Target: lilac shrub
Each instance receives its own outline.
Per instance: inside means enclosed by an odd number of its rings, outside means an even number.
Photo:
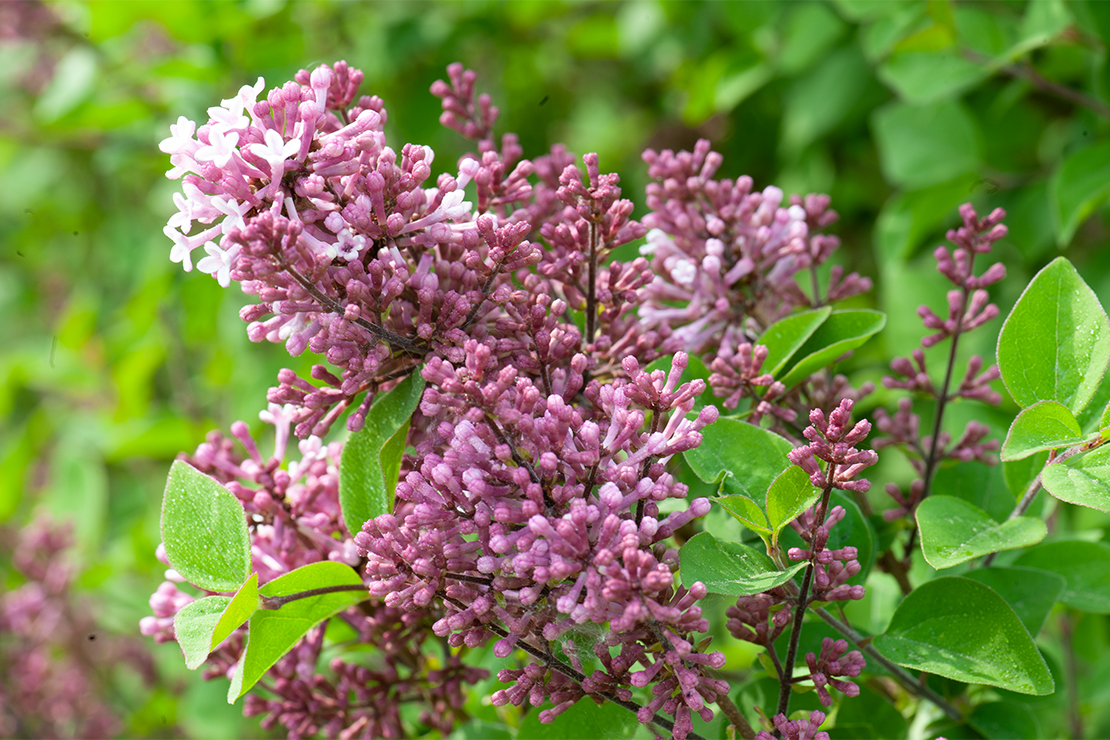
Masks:
[[[465,659],[487,644],[501,664],[492,705],[540,708],[541,722],[551,722],[582,699],[623,706],[660,736],[695,737],[693,717],[709,722],[718,707],[746,739],[756,734],[730,700],[724,653],[709,648],[710,618],[725,617],[729,634],[766,648],[782,690],[776,711],[759,736],[820,737],[824,713],[787,720],[794,682],[810,681],[825,708],[834,703],[829,688],[854,697],[865,658],[844,641],[826,640],[819,654],[796,655],[804,618],[820,604],[863,598],[857,548],[825,546],[846,509],[830,502],[834,488],[863,496],[871,484],[860,475],[878,456],[862,446],[872,425],[850,420],[854,402],[870,391],[824,371],[786,386],[763,368],[770,350],[758,341],[778,320],[868,291],[870,280],[832,265],[827,285],[819,278],[840,240],[822,231],[837,220],[826,195],[786,196],[773,185],[757,191],[750,178],[714,179],[723,159],[701,140],[692,152],[647,151],[649,213],[638,223],[615,174],[603,173],[596,153],[575,158],[560,145],[529,161],[512,133],[494,139],[498,108],[476,90],[476,76],[456,63],[431,89],[442,101],[442,121],[477,147],[433,180],[434,152],[424,145],[387,143],[384,101],[358,93],[363,73],[342,62],[305,71],[260,99],[262,79],[211,109],[203,126],[181,117],[161,145],[183,187],[167,227],[172,260],[258,298],[240,311],[250,338],[323,357],[307,378],[283,369],[260,418],[274,428],[274,451],[266,455],[244,422],[232,424],[230,438],[215,432],[185,461],[222,484],[242,505],[248,524],[252,570],[263,585],[302,566],[329,561],[350,565],[362,573],[366,599],[331,618],[377,654],[369,663],[352,652],[318,666],[332,625],[315,626],[267,674],[244,708],[294,737],[403,737],[423,729],[446,733],[466,719],[465,694],[488,674]],[[794,440],[787,460],[807,475],[816,498],[789,523],[805,544],[774,556],[805,565],[800,588],[792,581],[738,599],[725,616],[705,613],[706,584],[679,578],[680,551],[711,506],[676,475],[675,456],[700,447],[722,410]],[[342,511],[339,473],[345,443],[323,440],[343,417],[350,433],[362,434],[374,404],[415,372],[425,388],[408,425],[391,508],[350,529]],[[990,316],[978,292],[996,273],[970,279],[970,258],[996,221],[966,227],[949,262],[971,307],[937,329],[953,336]],[[174,617],[203,594],[179,586],[185,579],[171,567],[141,631],[159,641],[176,639]],[[245,645],[242,626],[208,656],[206,677],[232,676]],[[647,237],[639,257],[621,263],[611,253]],[[990,374],[966,381],[965,395],[981,395]],[[789,628],[790,649],[780,657],[773,642]],[[401,707],[419,705],[417,724]],[[722,404],[705,404],[708,389]]]

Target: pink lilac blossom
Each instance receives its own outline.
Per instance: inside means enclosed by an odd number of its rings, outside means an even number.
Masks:
[[[833,702],[827,687],[831,686],[849,697],[859,696],[860,689],[856,684],[838,677],[842,676],[858,677],[867,664],[859,650],[848,651],[848,642],[842,639],[835,640],[827,637],[822,639],[822,647],[819,657],[812,652],[807,654],[805,659],[810,672],[810,679],[814,682],[821,704],[829,708]]]
[[[782,714],[775,715],[772,720],[778,736],[763,729],[755,735],[756,740],[797,740],[830,740],[829,732],[818,731],[827,716],[823,712],[814,710],[807,719],[788,720],[786,716]]]

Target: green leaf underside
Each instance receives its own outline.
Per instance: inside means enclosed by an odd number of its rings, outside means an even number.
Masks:
[[[1074,415],[1062,404],[1056,401],[1046,400],[1040,401],[1025,409],[1016,417],[1001,448],[1000,457],[1003,461],[1016,461],[1042,451],[1074,446],[1083,442],[1082,430]]]
[[[1062,462],[1045,466],[1042,475],[1042,483],[1045,489],[1057,499],[1110,513],[1110,445],[1104,445],[1089,452],[1068,458]]]
[[[799,359],[780,380],[788,388],[799,384],[815,372],[831,364],[848,351],[856,349],[882,329],[887,319],[882,312],[866,309],[849,309],[845,310],[834,310],[793,355]]]
[[[237,590],[251,573],[250,541],[243,506],[235,496],[215,480],[182,460],[172,463],[164,495],[161,519],[161,533],[169,563],[189,582],[208,591],[229,592]]]
[[[363,428],[350,436],[344,447],[340,463],[340,506],[347,529],[353,535],[358,533],[365,522],[380,515],[392,512],[393,500],[410,420],[423,394],[424,381],[418,369],[390,391],[376,398],[367,414]]]
[[[250,618],[247,638],[229,690],[228,703],[233,703],[247,691],[316,624],[365,599],[368,595],[363,591],[342,591],[314,596],[289,602],[276,610],[258,610]],[[313,589],[336,585],[355,585],[363,583],[357,572],[348,565],[331,561],[325,561],[303,566],[266,584],[259,589],[260,594],[271,597],[293,594]]]
[[[702,430],[703,441],[699,446],[683,453],[692,471],[702,480],[708,483],[721,482],[721,492],[725,494],[740,494],[757,501],[764,500],[767,488],[776,477],[791,464],[786,455],[792,448],[790,442],[774,433],[738,419],[721,418]]]
[[[1028,708],[1015,702],[986,702],[975,707],[967,720],[967,724],[989,740],[1011,740],[1015,738],[1027,738],[1031,740],[1042,736],[1036,718]]]
[[[1081,611],[1100,614],[1110,614],[1110,547],[1103,542],[1062,541],[1043,544],[1019,556],[1014,562],[1014,566],[1035,568],[1055,573],[1063,577],[1066,582],[1059,600],[1066,605]]]
[[[962,499],[941,495],[933,495],[921,502],[915,515],[920,532],[922,551],[927,563],[938,569],[948,568],[989,553],[1028,546],[1039,542],[1048,534],[1043,520],[1033,517],[1018,517],[1000,524],[979,508]]]
[[[814,504],[821,497],[821,490],[813,486],[808,475],[801,468],[792,465],[777,477],[769,487],[766,496],[766,511],[768,520],[775,536],[789,523]]]
[[[1048,668],[1029,634],[1013,610],[1000,595],[984,584],[967,578],[947,576],[924,583],[907,596],[898,607],[886,632],[875,639],[874,644],[885,657],[906,668],[925,671],[963,682],[996,686],[1024,694],[1045,695],[1054,691],[1054,682]]]
[[[184,655],[187,668],[193,670],[202,665],[212,650],[212,635],[226,607],[231,601],[231,597],[221,596],[208,596],[189,603],[176,614],[173,621],[175,637]]]
[[[1110,361],[1110,322],[1094,294],[1065,258],[1060,257],[1041,270],[1028,285],[1002,326],[997,348],[998,364],[1004,384],[1016,402],[1024,408],[1042,400],[1057,400],[1075,415],[1083,410],[1094,395]]]
[[[831,307],[826,306],[821,308],[792,315],[779,320],[766,329],[755,343],[768,347],[768,355],[763,364],[762,371],[777,376],[785,365],[830,315],[832,311]]]
[[[256,612],[259,606],[258,583],[258,573],[253,573],[231,600],[224,612],[212,635],[210,649],[213,650]]]
[[[695,535],[680,548],[680,572],[683,585],[689,587],[700,580],[710,592],[736,596],[757,594],[783,584],[806,566],[805,562],[798,563],[783,571],[777,570],[769,558],[751,547],[742,544],[724,542],[705,532]]]
[[[720,506],[744,525],[765,539],[772,533],[764,513],[757,503],[743,495],[728,495],[717,497],[711,500]]]
[[[1006,600],[1032,636],[1036,636],[1040,631],[1049,613],[1063,591],[1066,580],[1058,574],[1039,569],[1023,567],[997,567],[979,568],[970,571],[963,576],[980,582],[991,588]]]

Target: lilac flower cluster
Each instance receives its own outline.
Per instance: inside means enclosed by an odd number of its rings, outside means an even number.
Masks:
[[[999,308],[989,301],[987,287],[1002,280],[1006,273],[1004,265],[996,262],[977,277],[974,272],[975,256],[988,254],[995,243],[1007,235],[1007,227],[1001,223],[1006,211],[997,208],[982,220],[970,203],[959,207],[964,225],[947,233],[947,239],[957,246],[953,251],[941,245],[934,252],[938,271],[956,287],[947,293],[948,317],[943,319],[926,306],[919,307],[918,312],[926,328],[936,332],[921,339],[922,347],[927,348],[949,338],[952,342],[945,377],[939,389],[929,375],[924,350],[915,348],[911,358],[896,358],[890,365],[898,377],[884,377],[883,384],[887,388],[908,390],[938,402],[933,434],[921,437],[920,417],[914,413],[911,398],[902,398],[894,415],[878,408],[875,413],[876,425],[887,436],[874,442],[876,449],[896,444],[906,452],[918,476],[905,493],[893,482],[885,488],[897,505],[882,514],[889,521],[912,515],[921,499],[927,495],[936,466],[944,460],[995,462],[992,452],[998,449],[998,440],[983,441],[990,431],[985,425],[974,420],[968,423],[962,435],[954,442],[951,434],[940,430],[946,403],[956,399],[973,399],[996,406],[1002,398],[989,384],[1001,376],[996,365],[983,370],[984,360],[977,355],[970,358],[962,381],[953,389],[952,384],[957,342],[962,334],[977,328],[999,315]]]
[[[818,731],[826,716],[824,712],[814,710],[807,719],[788,720],[784,714],[778,714],[773,717],[773,724],[781,740],[830,740],[829,732]],[[755,735],[755,740],[775,740],[777,736],[763,729]]]

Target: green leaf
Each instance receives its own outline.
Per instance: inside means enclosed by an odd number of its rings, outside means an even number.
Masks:
[[[1028,708],[1015,702],[987,702],[976,706],[966,720],[968,724],[988,740],[1013,740],[1019,738],[1025,740],[1035,740],[1042,737],[1036,718]]]
[[[176,614],[173,621],[175,637],[183,652],[187,667],[192,671],[205,662],[212,649],[212,635],[231,598],[224,596],[208,596],[189,603]]]
[[[631,737],[640,726],[634,714],[620,706],[607,702],[600,706],[588,699],[576,703],[563,713],[553,722],[545,724],[539,721],[540,710],[550,707],[549,703],[532,711],[522,720],[516,736],[517,740],[568,740],[578,738],[595,738],[599,740],[624,740]]]
[[[342,591],[317,595],[289,602],[275,610],[260,609],[250,618],[247,639],[229,690],[228,703],[233,703],[247,691],[316,624],[365,599],[368,595],[363,591]],[[362,580],[354,569],[347,565],[332,561],[322,561],[301,567],[262,586],[259,590],[260,595],[271,597],[283,596],[334,585],[360,585]]]
[[[1020,516],[1000,524],[979,508],[961,499],[949,496],[934,495],[925,499],[917,508],[916,519],[920,531],[922,552],[927,562],[937,569],[949,568],[974,558],[994,552],[1025,547],[1040,542],[1048,534],[1044,523],[1040,518]]]
[[[843,701],[836,716],[836,726],[828,731],[830,740],[887,740],[905,737],[908,729],[906,720],[890,701],[866,686],[860,686],[860,693],[850,701]]]
[[[349,533],[357,535],[365,522],[380,515],[392,512],[394,496],[410,420],[423,394],[424,380],[417,369],[393,389],[375,399],[367,415],[363,428],[350,436],[344,447],[340,463],[340,507]]]
[[[1110,403],[1105,408],[1101,415],[1098,427],[1101,437],[1106,438],[1110,437],[1107,433],[1110,429]]]
[[[949,47],[942,50],[906,52],[891,55],[878,69],[878,78],[897,93],[902,100],[913,105],[924,105],[955,97],[990,76],[992,70],[986,66],[969,60],[954,48]]]
[[[886,632],[875,639],[874,643],[884,656],[905,668],[924,671],[964,682],[996,686],[1024,694],[1045,695],[1054,692],[1054,683],[1048,668],[1029,634],[1013,610],[1002,597],[984,584],[963,577],[940,577],[919,586],[904,599],[896,611]]]
[[[212,635],[210,648],[212,651],[259,609],[258,573],[253,573],[231,600],[220,619]]]
[[[683,453],[685,460],[697,477],[708,483],[721,483],[721,491],[726,494],[740,494],[755,500],[763,500],[768,487],[775,477],[790,465],[787,454],[792,448],[790,442],[774,433],[738,419],[725,417],[702,429],[703,440],[699,446]]]
[[[719,505],[735,518],[758,535],[770,546],[770,538],[772,531],[768,524],[767,518],[756,502],[745,496],[739,494],[735,495],[720,496],[710,500]]]
[[[1074,415],[1064,406],[1056,401],[1047,400],[1040,401],[1025,409],[1014,419],[1000,453],[1002,461],[1019,460],[1042,451],[1068,447],[1083,443],[1082,430]]]
[[[1065,258],[1059,257],[1041,270],[1028,285],[1003,324],[998,341],[998,364],[1005,386],[1016,402],[1024,408],[1042,400],[1056,400],[1078,415],[1088,404],[1098,388],[1110,360],[1110,322],[1095,295]]]
[[[781,530],[817,501],[821,496],[822,491],[813,486],[808,475],[799,467],[792,465],[777,477],[769,487],[766,496],[766,513],[776,541]]]
[[[742,544],[724,542],[705,532],[695,535],[680,548],[680,571],[682,584],[688,588],[700,580],[710,592],[736,596],[756,594],[781,585],[789,580],[805,566],[806,562],[797,563],[784,571],[777,570],[769,558],[751,547]]]
[[[856,349],[882,329],[886,320],[884,313],[868,309],[848,309],[833,311],[796,352],[794,356],[800,358],[780,381],[789,388],[802,382],[813,373],[831,364],[848,351]]]
[[[1110,445],[1104,445],[1094,450],[1045,467],[1042,474],[1042,486],[1057,499],[1110,513]]]
[[[1014,562],[1014,566],[1036,568],[1058,574],[1067,581],[1059,601],[1081,611],[1099,614],[1110,614],[1110,546],[1100,542],[1070,541],[1060,541],[1043,544],[1019,556]]]
[[[1063,247],[1070,243],[1078,227],[1102,205],[1110,194],[1110,142],[1104,142],[1075,151],[1060,163],[1049,181],[1048,190],[1052,218],[1058,245]]]
[[[1015,500],[1020,500],[1030,485],[1043,469],[1048,459],[1048,452],[1041,452],[1017,461],[1004,461],[1001,466],[1006,488],[1013,496]]]
[[[997,567],[980,568],[969,571],[963,576],[980,582],[991,588],[1004,598],[1013,609],[1029,633],[1035,637],[1043,626],[1045,620],[1064,589],[1065,579],[1058,574],[1039,569],[1023,567]]]
[[[251,573],[251,556],[250,543],[243,506],[235,496],[215,480],[179,459],[172,464],[164,494],[161,519],[161,531],[167,557],[172,567],[191,583],[208,591],[229,592],[237,590]]]
[[[831,307],[826,306],[821,308],[790,315],[776,322],[766,329],[756,342],[767,347],[768,355],[763,364],[763,371],[776,376],[795,353],[827,319],[832,311]]]
[[[897,186],[912,189],[938,184],[975,170],[979,163],[980,151],[980,137],[976,121],[962,104],[956,101],[945,101],[927,105],[913,106],[898,102],[885,105],[874,113],[872,121],[882,170],[887,179]]]
[[[781,151],[790,154],[800,153],[808,146],[835,129],[858,108],[861,98],[870,92],[871,71],[858,46],[851,44],[837,48],[790,87],[785,96],[782,118]]]

